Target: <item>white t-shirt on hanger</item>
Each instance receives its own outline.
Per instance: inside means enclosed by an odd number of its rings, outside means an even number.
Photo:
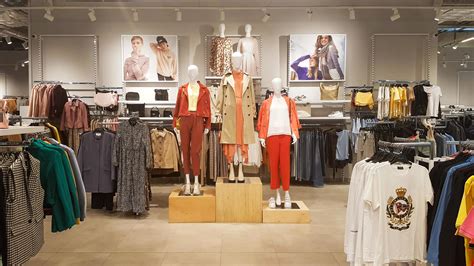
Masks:
[[[375,248],[375,253],[374,265],[381,265],[385,263],[396,262],[403,262],[417,260],[424,260],[426,256],[426,243],[427,203],[433,203],[433,191],[429,177],[428,170],[422,166],[415,164],[410,165],[386,165],[375,170],[373,177],[365,190],[363,198],[373,211],[378,211],[378,234],[372,238]]]

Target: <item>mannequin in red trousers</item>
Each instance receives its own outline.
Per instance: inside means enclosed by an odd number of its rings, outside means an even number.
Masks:
[[[179,89],[173,119],[173,126],[176,133],[180,135],[181,139],[181,146],[183,154],[183,163],[186,179],[184,191],[184,195],[201,195],[199,181],[200,163],[200,159],[202,144],[203,134],[208,134],[211,126],[210,95],[208,88],[197,80],[199,72],[198,67],[191,64],[188,68],[189,83],[182,85]],[[194,174],[194,185],[191,193],[190,175]]]

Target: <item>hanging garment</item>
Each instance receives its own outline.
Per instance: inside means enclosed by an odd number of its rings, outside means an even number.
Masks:
[[[13,161],[2,159],[1,168],[1,177],[3,185],[4,197],[0,200],[6,202],[5,207],[5,232],[6,230],[4,259],[5,265],[21,265],[25,263],[39,252],[44,243],[43,212],[43,205],[44,191],[41,186],[40,175],[40,162],[28,153],[20,153]]]
[[[297,144],[297,163],[296,176],[297,180],[307,181],[311,181],[315,187],[322,187],[324,184],[324,176],[323,171],[325,154],[324,156],[323,142],[324,144],[323,136],[320,130],[316,129],[307,129],[303,128],[300,132],[300,138]]]
[[[114,142],[113,155],[113,165],[118,167],[117,188],[117,210],[125,212],[131,211],[135,213],[144,213],[146,209],[147,194],[146,191],[147,168],[150,169],[153,165],[153,159],[151,151],[151,147],[150,134],[147,125],[138,120],[134,123],[130,121],[124,121],[120,123]]]
[[[166,129],[160,130],[155,128],[150,131],[152,147],[153,157],[153,169],[173,169],[173,171],[177,172],[179,167],[180,152],[178,146],[177,140],[174,134]]]
[[[232,49],[232,43],[230,39],[223,37],[216,36],[212,38],[210,52],[209,65],[209,69],[212,74],[217,76],[221,76],[230,71],[231,71],[231,58],[233,50]]]
[[[240,39],[237,46],[237,50],[242,54],[242,70],[246,73],[253,77],[258,76],[259,74],[260,59],[258,42],[256,38],[252,37],[245,37]]]

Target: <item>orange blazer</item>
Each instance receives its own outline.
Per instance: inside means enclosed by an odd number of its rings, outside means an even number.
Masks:
[[[205,118],[205,128],[211,129],[211,119],[210,94],[208,88],[200,82],[198,81],[200,87],[197,105],[197,111],[193,112],[196,116]],[[188,110],[188,82],[180,87],[177,96],[177,101],[175,107],[173,118],[173,127],[176,127],[177,119],[183,116],[189,116],[192,114]]]
[[[269,126],[270,108],[272,101],[273,95],[271,97],[265,100],[261,105],[258,118],[257,129],[259,133],[258,135],[260,139],[266,139],[268,131]],[[301,128],[298,117],[295,102],[287,96],[282,96],[285,100],[288,106],[290,122],[290,126],[293,134],[299,139],[299,128]]]

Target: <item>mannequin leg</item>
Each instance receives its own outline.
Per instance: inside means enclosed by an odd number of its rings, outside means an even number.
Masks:
[[[285,191],[285,200],[284,205],[285,209],[291,209],[292,205],[291,207],[292,204],[291,203],[291,198],[289,193],[289,189],[288,191]]]
[[[196,175],[195,176],[193,191],[193,195],[200,195],[201,193],[200,188],[199,177],[200,176]]]
[[[231,182],[235,181],[234,166],[232,162],[230,163],[228,163],[229,173],[229,181],[233,181]]]
[[[186,174],[186,178],[185,185],[184,194],[187,195],[191,195],[190,177],[190,175],[188,174]]]
[[[243,172],[243,161],[242,150],[240,146],[239,146],[237,150],[238,161],[239,165],[238,170],[238,182],[242,182],[241,183],[245,182],[245,178]]]

